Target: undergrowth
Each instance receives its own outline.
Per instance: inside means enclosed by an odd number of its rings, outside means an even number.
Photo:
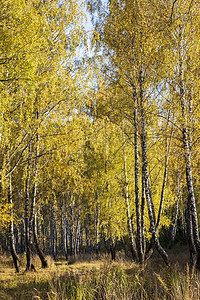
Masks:
[[[88,271],[83,274],[72,272],[66,272],[63,276],[55,278],[50,282],[50,292],[48,292],[48,299],[54,299],[58,300],[71,299],[82,300],[86,299],[109,300],[119,299],[123,300],[127,299],[162,299],[160,300],[168,299],[173,300],[200,299],[200,279],[198,274],[192,273],[190,272],[188,267],[184,270],[180,270],[179,266],[173,266],[173,268],[161,268],[160,273],[152,272],[151,268],[146,267],[142,269],[138,267],[136,268],[126,270],[123,266],[115,264],[106,264],[98,271],[94,269]]]
[[[142,267],[129,261],[121,260],[122,261],[112,263],[105,258],[97,261],[75,261],[72,265],[68,265],[66,261],[60,261],[55,263],[49,257],[49,268],[45,270],[39,267],[39,261],[36,259],[37,272],[31,272],[16,274],[12,268],[10,259],[6,257],[1,257],[0,276],[0,299],[11,299],[22,300],[26,299],[55,300],[115,300],[147,299],[158,300],[179,300],[200,299],[200,277],[199,273],[191,272],[187,266],[183,267],[178,264],[174,264],[171,268],[163,267],[158,261],[154,261]]]

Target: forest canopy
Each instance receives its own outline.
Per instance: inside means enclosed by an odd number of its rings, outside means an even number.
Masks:
[[[122,250],[135,261],[142,264],[151,257],[154,250],[160,254],[167,266],[171,264],[167,249],[177,243],[188,243],[190,254],[190,264],[200,270],[200,244],[198,227],[200,211],[199,195],[200,161],[200,80],[199,76],[200,64],[199,58],[200,44],[200,1],[158,0],[91,1],[85,4],[80,1],[38,0],[2,0],[0,4],[0,200],[0,252],[11,252],[17,273],[19,270],[19,254],[26,253],[26,271],[34,268],[32,258],[34,253],[38,254],[43,268],[47,267],[46,255],[52,255],[55,260],[60,255],[75,256],[81,253],[110,253],[114,261],[117,250]]]

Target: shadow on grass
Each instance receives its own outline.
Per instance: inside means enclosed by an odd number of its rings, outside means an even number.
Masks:
[[[27,300],[40,299],[44,300],[49,299],[47,295],[47,294],[50,289],[50,287],[48,281],[43,280],[37,283],[35,279],[32,280],[28,282],[21,282],[12,287],[10,282],[7,284],[2,285],[2,283],[0,283],[0,300]]]

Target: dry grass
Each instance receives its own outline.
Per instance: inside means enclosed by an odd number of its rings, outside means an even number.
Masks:
[[[165,267],[158,257],[154,257],[151,262],[142,267],[138,265],[126,260],[122,256],[117,262],[111,263],[109,259],[104,256],[100,259],[81,257],[77,260],[70,261],[69,263],[63,260],[55,262],[48,256],[49,269],[42,269],[38,258],[34,258],[34,263],[38,272],[28,272],[24,273],[25,265],[25,258],[21,256],[22,268],[19,274],[15,273],[11,257],[4,255],[0,257],[0,299],[7,299],[26,300],[33,299],[64,300],[68,299],[87,300],[93,299],[100,300],[112,300],[117,299],[123,300],[138,299],[160,299],[179,300],[200,299],[200,275],[190,271],[187,265],[184,266],[179,263],[173,265],[170,269]],[[187,253],[178,254],[170,255],[174,260],[187,261]]]

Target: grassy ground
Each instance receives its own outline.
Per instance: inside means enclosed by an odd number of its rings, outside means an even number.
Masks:
[[[162,299],[179,300],[200,299],[200,278],[199,274],[191,273],[187,265],[188,254],[180,249],[170,254],[172,261],[177,263],[172,265],[170,269],[165,267],[159,257],[155,256],[149,263],[142,267],[120,257],[117,262],[111,263],[109,258],[103,257],[99,259],[83,257],[76,261],[67,262],[62,259],[54,263],[50,256],[48,259],[49,269],[42,269],[38,258],[34,258],[34,263],[38,272],[24,272],[25,266],[25,258],[21,256],[22,268],[19,274],[15,273],[11,257],[4,256],[0,256],[0,299],[14,299],[18,300],[41,299],[53,299],[57,300],[74,299],[80,300],[91,299],[102,299],[109,300],[119,299],[123,300],[138,299]]]
[[[16,273],[13,265],[12,258],[5,255],[0,255],[0,299],[14,299],[18,300],[41,299],[49,299],[48,292],[51,292],[54,279],[58,280],[58,279],[63,277],[66,274],[79,274],[80,276],[86,272],[92,269],[99,270],[102,265],[104,264],[105,260],[95,260],[88,262],[86,260],[82,261],[67,262],[62,260],[55,262],[49,257],[47,258],[49,267],[46,269],[41,268],[39,259],[36,257],[34,257],[33,261],[36,268],[36,272],[25,272],[25,258],[23,257],[20,258],[20,262],[22,266],[19,274]]]

